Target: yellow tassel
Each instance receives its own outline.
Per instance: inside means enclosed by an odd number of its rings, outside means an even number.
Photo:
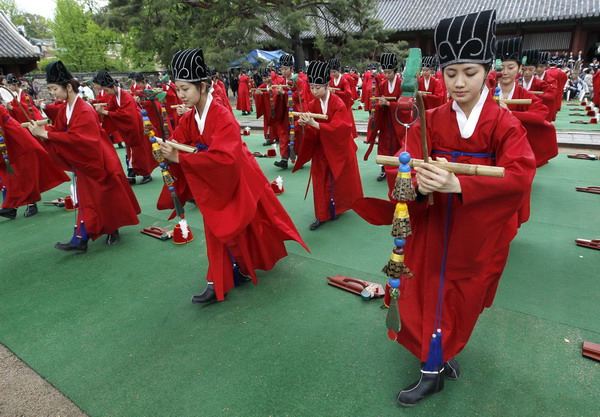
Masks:
[[[411,235],[412,231],[411,230],[409,214],[407,205],[404,203],[397,203],[396,208],[394,213],[394,217],[392,225],[392,230],[391,234],[396,238],[405,238]]]
[[[392,198],[397,201],[414,201],[416,198],[416,193],[412,181],[410,172],[405,173],[403,172],[398,172],[395,182],[394,188],[392,192]]]

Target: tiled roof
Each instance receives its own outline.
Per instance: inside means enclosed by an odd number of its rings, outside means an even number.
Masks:
[[[440,19],[490,9],[497,9],[497,24],[505,24],[529,22],[539,22],[600,17],[600,2],[596,0],[531,0],[527,1],[503,0],[437,0],[424,6],[424,2],[411,0],[377,0],[378,6],[377,18],[382,19],[385,28],[400,31],[430,30],[435,28]]]
[[[41,57],[38,49],[29,43],[26,38],[21,35],[3,11],[0,11],[0,57],[4,62],[8,59],[20,60],[21,59],[37,59]]]

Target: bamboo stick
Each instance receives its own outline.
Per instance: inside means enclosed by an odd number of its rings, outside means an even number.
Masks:
[[[541,91],[528,91],[531,93],[535,95],[541,95],[545,92]]]
[[[397,100],[397,98],[395,97],[386,97],[383,96],[379,97],[372,97],[369,99],[374,100],[382,99],[391,100]]]
[[[425,95],[429,94],[433,94],[432,92],[424,91],[419,91],[420,94],[425,94]]]
[[[532,99],[500,99],[500,101],[508,105],[531,105],[532,103]]]
[[[94,106],[103,107],[109,106],[108,105],[108,103],[93,103]]]
[[[162,138],[154,136],[158,143],[162,142],[168,144],[172,147],[178,150],[179,151],[181,151],[189,153],[197,153],[198,149],[196,147],[175,142],[171,141],[167,141]]]
[[[429,164],[431,164],[452,173],[458,174],[493,177],[503,178],[505,171],[504,167],[470,164],[447,162],[442,162],[430,160]],[[391,166],[399,166],[400,163],[397,157],[380,155],[376,159],[376,164]],[[409,165],[414,168],[421,166],[424,162],[422,159],[410,159]]]
[[[40,120],[34,121],[36,125],[41,126],[50,125],[52,124],[51,120],[47,119],[43,119],[45,120]],[[21,123],[21,127],[26,128],[30,126],[32,122],[24,122],[26,123]]]
[[[328,118],[328,116],[326,115],[314,113],[302,112],[289,112],[294,116],[299,116],[303,115],[303,114],[313,118],[314,119],[320,119],[327,120]]]

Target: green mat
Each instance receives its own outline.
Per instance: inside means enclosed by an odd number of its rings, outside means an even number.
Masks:
[[[161,185],[158,170],[151,184],[133,186],[143,208],[140,225],[121,229],[122,242],[109,248],[100,240],[90,245],[87,255],[64,254],[52,248],[54,242],[70,237],[74,214],[52,206],[43,206],[35,217],[24,219],[21,208],[17,220],[0,220],[4,248],[0,263],[0,341],[92,416],[390,416],[400,414],[439,416],[480,415],[487,416],[530,415],[571,416],[598,415],[600,364],[580,356],[582,339],[600,343],[598,288],[599,251],[576,247],[574,238],[600,238],[600,196],[574,192],[574,186],[600,185],[600,162],[573,160],[561,155],[537,172],[532,198],[532,216],[514,242],[494,306],[484,312],[466,349],[459,356],[463,373],[460,381],[448,381],[445,390],[413,410],[400,409],[395,402],[396,393],[418,376],[418,362],[399,345],[387,339],[380,299],[364,303],[359,297],[327,285],[325,276],[339,274],[385,283],[385,277],[379,272],[391,249],[390,228],[369,226],[352,211],[312,232],[307,229],[314,217],[311,194],[303,201],[309,168],[293,173],[273,167],[274,158],[257,159],[270,181],[282,174],[286,191],[280,198],[311,249],[310,255],[294,242],[288,245],[290,255],[269,272],[258,271],[259,285],[246,284],[231,291],[226,302],[205,306],[192,305],[189,297],[203,288],[207,263],[201,216],[193,206],[187,206],[187,217],[197,239],[182,247],[139,234],[141,227],[168,225],[166,214],[153,208]],[[379,168],[373,161],[359,161],[366,196],[386,197],[386,185],[375,181]],[[263,151],[261,134],[244,137],[252,151]],[[44,194],[46,200],[68,195],[68,183]],[[366,146],[359,140],[361,160]]]

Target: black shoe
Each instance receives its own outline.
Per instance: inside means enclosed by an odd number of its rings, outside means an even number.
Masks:
[[[78,253],[86,253],[87,251],[87,241],[82,241],[78,244],[75,244],[71,242],[63,243],[57,242],[54,247],[57,249],[64,251],[70,251]]]
[[[199,294],[193,296],[191,301],[195,304],[204,304],[211,303],[217,301],[216,293],[214,289],[214,284],[207,284],[207,286],[203,292]]]
[[[378,182],[383,181],[386,179],[386,174],[385,172],[381,172],[377,177],[377,180]]]
[[[263,146],[270,146],[275,142],[268,140],[266,140],[263,144]]]
[[[124,148],[123,143],[118,143],[118,148],[122,148],[120,149]]]
[[[144,176],[140,182],[140,185],[142,185],[150,182],[154,180],[153,179],[152,176],[148,175],[149,176]]]
[[[111,234],[107,234],[106,243],[107,245],[112,246],[117,244],[120,240],[120,236],[118,230],[117,231]]]
[[[0,208],[0,216],[3,217],[11,219],[15,219],[17,214],[17,208]]]
[[[274,165],[282,169],[287,169],[288,167],[288,161],[283,159],[280,161],[278,161],[274,162]]]
[[[458,380],[460,376],[460,367],[458,361],[454,358],[444,363],[444,371],[445,377],[451,380]]]
[[[397,402],[404,407],[412,407],[417,405],[420,401],[429,396],[440,392],[444,387],[444,368],[438,372],[429,372],[421,371],[421,376],[419,380],[400,391],[397,397]]]
[[[136,178],[134,177],[128,177],[129,184],[131,185],[135,185],[136,183]]]
[[[319,228],[322,224],[319,219],[316,219],[310,224],[309,229],[311,230],[315,230]]]
[[[30,217],[38,213],[37,203],[34,203],[32,204],[27,205],[27,207],[24,214],[25,217]]]

